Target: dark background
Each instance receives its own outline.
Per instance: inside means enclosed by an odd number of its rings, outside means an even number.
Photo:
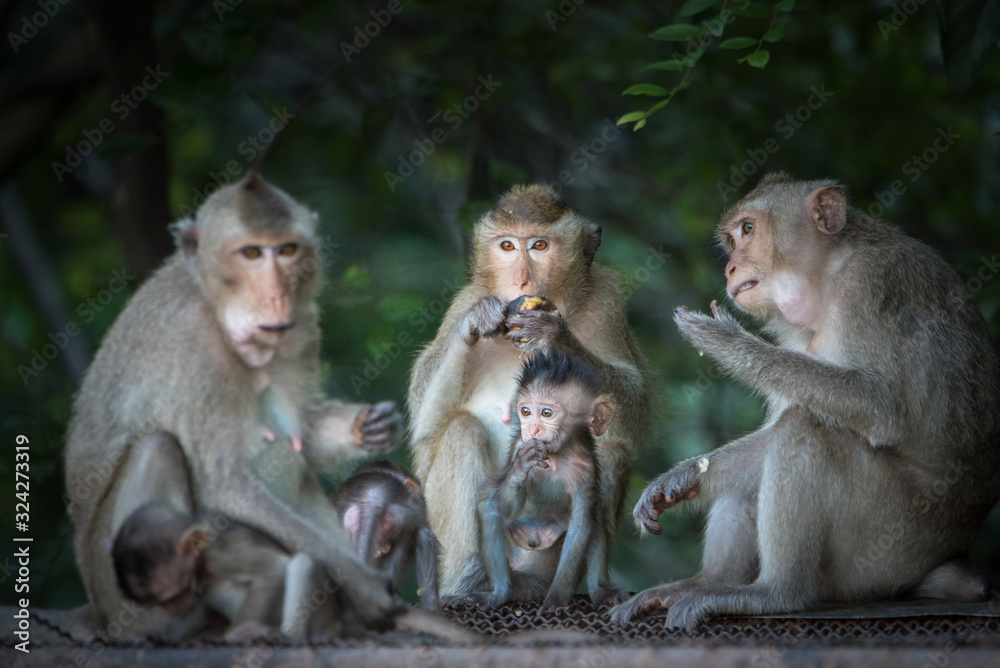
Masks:
[[[685,43],[650,40],[646,35],[667,23],[708,21],[721,7],[681,18],[682,2],[543,1],[328,2],[104,2],[0,2],[4,41],[0,48],[0,437],[0,525],[14,527],[14,436],[31,439],[31,604],[66,608],[83,602],[64,505],[61,454],[72,398],[94,349],[135,288],[172,248],[165,225],[191,213],[216,184],[240,178],[255,161],[269,179],[320,213],[328,282],[323,295],[323,374],[331,394],[353,400],[404,399],[410,365],[465,276],[465,237],[476,217],[513,183],[563,180],[563,198],[605,229],[598,260],[620,271],[632,291],[630,320],[653,365],[657,389],[655,430],[636,464],[628,502],[630,509],[646,481],[680,459],[708,450],[759,425],[761,402],[723,378],[678,337],[670,312],[679,303],[701,309],[724,294],[721,255],[710,239],[717,216],[767,170],[783,169],[803,178],[835,177],[848,186],[854,205],[888,218],[942,252],[967,283],[997,342],[1000,330],[1000,287],[993,259],[1000,248],[1000,70],[995,53],[997,2],[799,3],[786,14],[765,1],[761,18],[739,17],[688,72],[642,68],[686,49]],[[691,574],[698,566],[700,517],[681,513],[665,520],[664,536],[641,542],[627,521],[612,552],[613,578],[632,590]],[[671,89],[686,84],[640,131],[615,130],[615,119],[665,98],[621,95],[630,84],[649,83]],[[764,70],[737,61],[757,48],[730,51],[718,45],[732,36],[759,37],[783,25]],[[973,554],[978,565],[999,574],[1000,514],[994,512]],[[13,600],[13,546],[0,553],[1,601]]]

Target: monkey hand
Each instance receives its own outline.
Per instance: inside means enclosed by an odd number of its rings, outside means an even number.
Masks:
[[[692,311],[684,306],[679,306],[674,309],[674,319],[682,336],[690,342],[701,354],[706,353],[715,360],[725,355],[732,355],[738,348],[738,342],[754,338],[725,310],[714,299],[711,304],[712,316]]]
[[[467,313],[464,322],[465,329],[464,338],[467,345],[474,345],[482,337],[490,338],[498,335],[503,331],[506,318],[506,306],[497,296],[487,296],[478,301]]]
[[[358,446],[371,453],[379,453],[391,451],[398,443],[402,425],[402,416],[396,409],[394,402],[390,401],[384,401],[377,404],[362,406],[358,412],[353,424],[351,432],[355,442]]]
[[[506,321],[507,331],[505,338],[512,342],[517,349],[523,352],[534,352],[549,351],[562,345],[572,336],[565,319],[558,313],[537,309],[535,310],[522,310],[510,316]]]
[[[511,474],[525,480],[536,468],[549,468],[548,453],[545,443],[537,439],[531,439],[519,444],[515,453],[515,457]]]
[[[394,586],[388,574],[358,562],[359,571],[355,574],[348,576],[341,570],[339,579],[336,574],[333,579],[340,583],[355,613],[363,624],[368,628],[376,630],[387,630],[393,627],[395,617],[407,609],[399,594],[395,592]]]
[[[701,477],[708,467],[708,457],[700,456],[682,462],[655,479],[647,486],[635,508],[633,513],[636,524],[641,530],[658,535],[662,534],[662,528],[658,520],[660,513],[682,501],[691,500],[697,496]]]

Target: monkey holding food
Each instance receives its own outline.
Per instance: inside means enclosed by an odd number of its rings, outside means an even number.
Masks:
[[[538,353],[523,363],[513,410],[520,421],[512,439],[509,460],[478,507],[480,552],[467,562],[459,594],[496,607],[510,600],[543,600],[543,608],[566,607],[584,576],[591,599],[596,603],[623,601],[623,594],[608,583],[601,550],[603,514],[599,511],[600,478],[595,439],[605,432],[615,416],[616,401],[602,392],[600,378],[583,361],[559,351],[550,354]]]
[[[149,501],[165,502],[187,516],[213,509],[274,539],[289,554],[305,553],[329,570],[362,623],[381,628],[402,608],[397,597],[390,593],[387,578],[356,557],[316,471],[337,466],[347,457],[392,449],[400,433],[401,417],[391,403],[347,404],[324,398],[320,385],[320,335],[316,299],[320,273],[316,215],[252,171],[243,179],[212,194],[195,215],[172,226],[178,249],[137,291],[106,335],[75,400],[66,449],[66,482],[76,558],[98,628],[106,624],[124,605],[106,546],[133,512]],[[154,632],[164,637],[187,634],[198,621],[168,616],[151,608],[128,627],[131,634]],[[275,428],[283,432],[282,444],[266,442]]]
[[[333,494],[333,502],[349,539],[362,560],[385,570],[393,584],[398,588],[407,563],[412,560],[415,564],[420,607],[435,612],[439,607],[438,566],[438,541],[428,527],[426,504],[417,481],[407,472],[386,460],[362,466]]]
[[[423,483],[431,528],[442,544],[441,589],[444,595],[459,594],[464,564],[479,550],[477,507],[483,487],[507,464],[509,448],[509,401],[515,392],[523,354],[559,351],[582,359],[600,378],[601,391],[616,397],[620,406],[614,424],[598,438],[595,447],[600,492],[597,499],[600,518],[594,548],[607,581],[607,547],[615,532],[631,470],[631,458],[645,434],[649,415],[650,379],[646,362],[626,323],[626,302],[616,274],[594,260],[601,243],[601,229],[585,220],[544,185],[512,187],[477,223],[472,234],[472,257],[469,284],[454,298],[433,341],[421,352],[412,372],[408,396],[411,421],[411,453],[416,475]],[[509,303],[525,295],[546,297],[552,308],[508,308]]]
[[[689,579],[647,589],[611,612],[612,619],[624,623],[641,613],[668,608],[667,625],[692,629],[707,616],[721,614],[771,614],[805,610],[825,601],[854,602],[912,594],[958,601],[984,600],[989,586],[965,561],[976,535],[1000,493],[1000,368],[982,317],[955,271],[927,246],[849,206],[843,187],[828,181],[796,181],[781,173],[771,174],[722,216],[716,235],[729,256],[725,272],[729,298],[741,310],[763,321],[773,344],[749,333],[713,301],[710,316],[678,307],[674,317],[682,335],[723,369],[767,398],[768,418],[760,429],[710,453],[682,462],[650,483],[633,511],[638,525],[647,532],[660,533],[659,513],[681,502],[710,504],[701,573]]]
[[[168,503],[150,502],[136,510],[122,525],[113,543],[112,555],[117,581],[124,594],[143,606],[160,606],[170,615],[185,616],[202,604],[221,615],[230,623],[225,637],[235,639],[245,633],[274,628],[293,641],[304,638],[314,615],[310,597],[318,587],[314,582],[314,561],[303,553],[291,555],[265,534],[230,520],[220,513],[208,513],[197,519],[181,513]],[[325,610],[329,623],[321,632],[334,636],[339,635],[339,614]],[[336,602],[327,601],[324,605],[335,606]]]

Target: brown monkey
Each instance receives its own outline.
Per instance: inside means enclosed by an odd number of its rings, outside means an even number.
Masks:
[[[522,353],[560,350],[578,357],[594,369],[601,381],[601,390],[617,398],[620,408],[616,422],[597,442],[603,520],[600,541],[602,569],[606,570],[606,546],[615,531],[630,472],[631,458],[647,427],[650,386],[647,365],[627,326],[624,299],[616,274],[593,260],[601,242],[601,229],[585,221],[546,186],[515,186],[477,222],[472,235],[471,281],[454,299],[434,340],[423,350],[414,367],[408,397],[411,420],[411,451],[417,477],[423,482],[432,529],[442,544],[442,593],[457,594],[463,565],[477,550],[476,509],[483,488],[507,463],[510,439],[504,407],[515,393]],[[555,304],[558,312],[539,309],[507,313],[505,305],[523,295],[544,295]]]
[[[333,501],[348,537],[362,560],[385,570],[394,584],[398,587],[406,564],[413,559],[415,563],[420,606],[427,610],[437,610],[439,606],[439,591],[437,578],[438,542],[428,526],[426,504],[418,483],[409,473],[387,461],[382,461],[360,467],[333,495]]]
[[[543,608],[566,607],[585,574],[590,598],[596,603],[624,600],[622,593],[607,582],[602,542],[604,516],[599,511],[599,465],[596,458],[595,438],[605,433],[616,412],[616,401],[601,392],[601,380],[584,362],[558,351],[550,355],[540,352],[524,363],[514,404],[520,427],[515,431],[509,461],[494,483],[488,496],[479,504],[480,553],[468,561],[461,586],[462,594],[496,607],[510,600],[532,600],[544,597]]]
[[[123,603],[106,546],[129,515],[148,501],[162,501],[189,515],[212,508],[271,537],[290,553],[305,553],[328,568],[364,621],[380,623],[399,606],[384,577],[358,560],[315,473],[349,455],[391,448],[398,434],[401,419],[391,404],[349,405],[323,399],[319,381],[319,332],[315,300],[318,282],[316,215],[252,171],[245,179],[212,195],[192,219],[173,226],[179,249],[137,292],[106,336],[76,399],[66,452],[66,480],[77,561],[99,626],[118,614]],[[150,609],[128,627],[130,632],[180,633],[184,621],[162,615]],[[276,414],[293,444],[269,444],[262,438]],[[301,437],[302,452],[294,452],[294,437]]]
[[[265,534],[230,520],[223,514],[210,512],[197,519],[179,512],[168,503],[151,501],[135,511],[122,525],[113,544],[112,555],[117,581],[124,594],[144,606],[159,606],[172,615],[188,615],[202,602],[231,623],[226,637],[238,637],[241,631],[261,625],[279,629],[287,638],[298,639],[305,637],[308,626],[308,600],[313,591],[313,560],[304,554],[291,555]]]
[[[770,175],[723,216],[717,233],[730,258],[725,269],[728,294],[738,308],[762,320],[775,345],[748,333],[713,301],[711,317],[679,307],[674,318],[685,338],[731,374],[767,398],[769,418],[759,430],[706,455],[682,462],[649,484],[634,512],[643,529],[659,534],[658,514],[685,500],[711,504],[701,572],[691,579],[648,589],[611,612],[620,623],[642,612],[668,607],[667,625],[693,628],[707,615],[780,613],[807,609],[822,601],[858,601],[912,594],[967,601],[984,598],[988,585],[961,561],[998,496],[1000,473],[1000,371],[984,322],[955,272],[927,246],[849,206],[843,187],[827,181],[798,182],[780,174]]]

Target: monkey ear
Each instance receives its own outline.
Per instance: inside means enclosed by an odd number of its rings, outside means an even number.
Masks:
[[[203,524],[195,524],[184,532],[178,542],[177,550],[180,555],[191,558],[197,558],[211,542],[210,536]]]
[[[406,477],[403,483],[404,487],[409,491],[413,493],[416,493],[420,491],[419,483],[412,478]]]
[[[174,239],[176,247],[183,250],[186,257],[192,257],[197,254],[197,250],[199,235],[199,230],[194,220],[187,218],[170,224],[169,229]]]
[[[594,436],[600,436],[606,431],[614,416],[617,408],[617,403],[615,399],[609,395],[600,395],[594,399],[592,406],[592,419],[590,428]]]
[[[583,253],[586,265],[590,266],[602,242],[602,230],[599,226],[593,225],[588,225],[584,227]]]
[[[847,202],[844,187],[830,185],[814,189],[808,196],[806,202],[807,210],[812,221],[821,232],[832,235],[840,232],[846,224]]]

